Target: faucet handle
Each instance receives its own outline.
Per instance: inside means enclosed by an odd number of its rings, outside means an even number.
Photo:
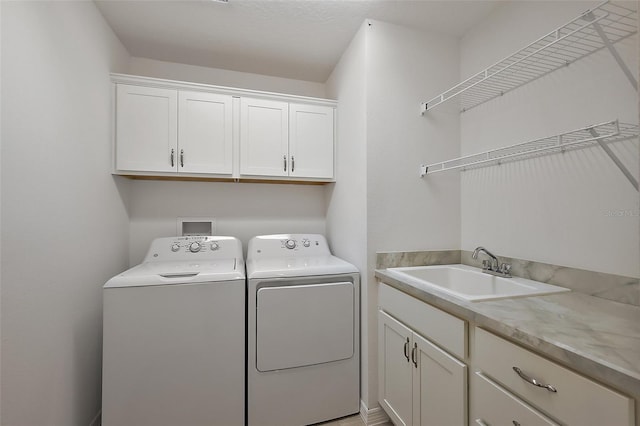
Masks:
[[[510,272],[512,267],[511,265],[506,263],[502,263],[500,267],[500,272],[506,275],[510,275]]]

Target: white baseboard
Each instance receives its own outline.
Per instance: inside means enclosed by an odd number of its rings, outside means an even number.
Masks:
[[[99,411],[93,419],[89,425],[90,426],[101,426],[101,410],[99,410]]]
[[[360,410],[360,416],[363,421],[365,425],[370,426],[378,425],[390,422],[389,418],[382,408],[380,406],[370,409],[366,405],[361,399]]]

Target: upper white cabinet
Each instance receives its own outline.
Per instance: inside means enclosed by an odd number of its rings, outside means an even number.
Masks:
[[[245,175],[251,175],[285,177],[289,175],[290,165],[288,151],[289,136],[288,131],[288,103],[284,102],[268,100],[247,98],[241,98],[240,137],[240,174]]]
[[[118,84],[116,96],[116,170],[125,171],[148,172],[232,174],[232,96],[130,85]]]
[[[316,178],[332,178],[334,174],[334,108],[323,106],[296,104],[289,104],[289,152],[291,163],[290,176]]]
[[[115,85],[114,137],[114,173],[133,177],[142,176],[218,179],[329,182],[334,179],[334,121],[335,101],[172,81],[112,74]]]
[[[186,91],[180,91],[178,107],[178,171],[189,173],[206,173],[231,175],[233,164],[233,129],[232,96]]]
[[[334,108],[325,106],[299,104],[260,99],[241,98],[241,120],[240,143],[241,150],[240,165],[240,175],[258,175],[279,177],[332,179],[334,172]]]
[[[116,133],[115,166],[117,170],[148,172],[176,172],[177,128],[177,91],[175,90],[118,84],[116,98]]]

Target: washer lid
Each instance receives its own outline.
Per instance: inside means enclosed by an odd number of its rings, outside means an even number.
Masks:
[[[326,256],[296,257],[284,257],[278,258],[274,257],[257,259],[254,258],[247,261],[247,275],[248,279],[259,278],[294,277],[358,273],[357,267],[335,256],[330,255]]]
[[[105,284],[103,288],[135,287],[146,286],[199,283],[238,280],[245,280],[243,259],[228,258],[227,259],[183,261],[151,262],[145,262],[130,269],[112,278]]]

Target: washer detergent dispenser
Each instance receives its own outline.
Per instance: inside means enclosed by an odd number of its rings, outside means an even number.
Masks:
[[[249,241],[247,261],[248,295],[247,319],[248,330],[247,399],[248,425],[307,425],[330,420],[359,412],[359,272],[354,266],[332,255],[324,236],[315,234],[282,234],[255,237]]]
[[[243,425],[245,421],[244,399],[245,393],[245,268],[240,240],[232,237],[204,236],[162,238],[154,240],[143,262],[109,280],[104,286],[103,357],[103,392],[102,425],[109,426]]]

